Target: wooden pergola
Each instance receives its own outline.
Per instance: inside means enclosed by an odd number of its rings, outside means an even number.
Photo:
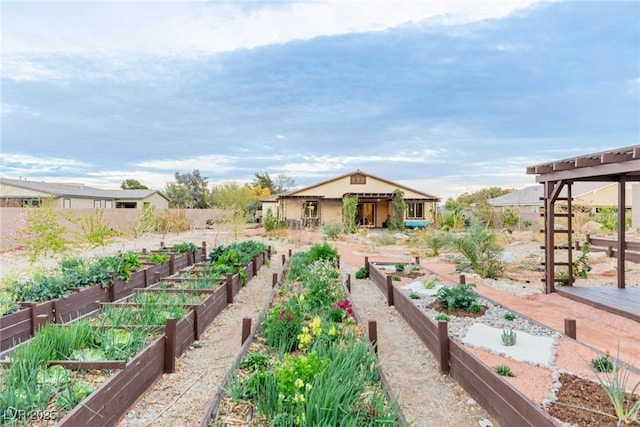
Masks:
[[[572,184],[577,181],[618,182],[618,197],[617,210],[618,220],[617,241],[612,242],[613,248],[609,248],[609,255],[617,258],[617,290],[625,290],[625,267],[626,251],[638,246],[627,242],[625,237],[626,209],[626,182],[640,182],[640,145],[636,145],[538,164],[527,168],[527,174],[537,175],[536,181],[544,185],[544,247],[544,275],[545,293],[555,292],[555,282],[565,282],[570,287],[563,287],[563,295],[565,289],[569,290],[574,281],[573,260],[572,219],[574,215],[572,203],[571,188]],[[618,305],[635,304],[630,301],[640,296],[640,292],[621,296],[614,290],[607,295],[600,293],[600,299],[605,299],[614,294]],[[567,266],[568,277],[556,278],[556,266]],[[556,250],[567,250],[567,261],[556,261]],[[564,229],[556,227],[556,221],[558,217],[566,218],[567,225]],[[566,241],[559,246],[556,241],[556,234],[567,234]],[[634,318],[640,318],[637,307],[629,306]],[[556,209],[556,204],[560,200],[567,210]],[[611,304],[595,303],[602,308],[609,309]],[[570,291],[565,293],[576,295]]]

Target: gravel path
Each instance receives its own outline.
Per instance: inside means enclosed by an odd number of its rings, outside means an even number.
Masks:
[[[449,376],[440,374],[438,362],[418,337],[395,309],[388,306],[385,298],[371,280],[354,280],[356,267],[343,266],[342,271],[352,275],[352,301],[365,326],[369,320],[377,320],[378,352],[380,364],[393,391],[397,395],[406,419],[416,427],[440,426],[444,427],[479,426],[488,426],[491,419],[487,413],[453,380]]]

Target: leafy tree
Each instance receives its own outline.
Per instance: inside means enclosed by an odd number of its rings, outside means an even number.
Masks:
[[[149,189],[148,187],[142,184],[138,181],[134,179],[127,179],[122,182],[120,187],[125,190],[134,189]]]
[[[479,218],[483,222],[492,226],[494,225],[493,211],[488,201],[490,199],[504,195],[514,191],[514,189],[505,189],[498,187],[488,187],[469,194],[466,192],[458,196],[454,201],[461,207],[461,211],[471,206],[473,209],[474,216]],[[454,215],[454,224],[456,221],[456,215]],[[457,224],[455,228],[459,228]]]
[[[207,177],[201,177],[200,173],[198,169],[194,169],[192,173],[181,174],[177,172],[175,174],[175,180],[177,184],[184,185],[189,191],[191,198],[191,202],[183,207],[190,208],[209,208],[207,195],[208,189]]]
[[[40,207],[33,207],[27,208],[25,218],[21,228],[12,236],[12,240],[17,244],[24,247],[30,263],[35,263],[40,256],[58,255],[66,253],[70,251],[70,241],[65,237],[67,233],[67,227],[61,223],[65,221],[72,223],[76,221],[70,215],[54,210],[52,201],[48,200],[41,203]]]
[[[252,183],[252,187],[260,187],[269,189],[270,194],[277,194],[285,192],[291,189],[295,185],[295,181],[293,178],[286,176],[282,174],[278,175],[275,179],[272,179],[267,172],[263,173],[265,174],[255,173],[255,177]]]
[[[169,200],[169,208],[186,208],[190,206],[193,201],[189,189],[186,185],[174,182],[170,182],[165,185],[164,194]]]
[[[502,214],[501,219],[502,224],[505,229],[512,230],[519,223],[520,217],[518,211],[512,207],[508,207]]]
[[[255,177],[251,185],[253,187],[257,187],[264,188],[268,189],[270,193],[269,195],[274,194],[274,184],[272,179],[267,172],[263,173],[265,174],[255,173]]]
[[[295,179],[282,174],[280,174],[275,178],[274,182],[274,186],[272,194],[279,194],[291,190],[295,185]]]
[[[234,238],[237,239],[244,224],[251,220],[251,208],[256,206],[259,202],[259,199],[249,186],[240,186],[236,183],[230,183],[216,186],[212,189],[211,194],[213,205],[224,210],[226,214],[223,220],[226,224],[230,225],[234,234]]]

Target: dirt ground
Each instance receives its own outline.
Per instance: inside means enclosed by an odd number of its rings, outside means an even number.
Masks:
[[[352,289],[354,304],[364,321],[377,319],[381,365],[394,391],[399,395],[404,414],[416,426],[467,426],[490,425],[491,419],[451,378],[439,374],[436,361],[409,327],[393,308],[387,306],[383,294],[363,281],[354,281]],[[121,426],[129,427],[151,425],[197,425],[214,393],[240,347],[241,319],[248,316],[256,319],[259,311],[266,301],[272,273],[279,268],[277,257],[271,265],[261,270],[260,276],[240,292],[234,305],[220,315],[204,335],[201,348],[190,350],[180,359],[178,373],[164,376],[121,422]],[[558,368],[589,373],[584,363],[597,351],[611,350],[615,354],[619,347],[621,360],[640,363],[640,324],[553,294],[543,295],[539,272],[514,269],[498,280],[492,282],[470,274],[466,280],[475,284],[479,293],[554,330],[563,332],[565,318],[577,319],[577,341],[563,339],[556,348]],[[339,249],[342,269],[354,277],[356,270],[364,265],[364,257],[409,262],[419,255],[421,264],[452,283],[460,279],[451,257],[445,254],[437,258],[427,257],[425,251],[408,246],[405,240],[397,239],[395,245],[379,246],[366,236],[354,238],[328,242]],[[93,256],[160,247],[160,241],[167,246],[184,242],[205,243],[209,248],[232,242],[234,236],[222,230],[202,229],[178,234],[164,235],[147,235],[136,239],[115,241],[107,247],[83,251],[82,256]],[[279,253],[307,249],[311,244],[322,241],[321,233],[299,231],[277,238],[265,238],[261,228],[247,230],[243,238],[256,238],[270,245]],[[544,399],[554,382],[548,372],[530,368],[529,374],[522,374],[512,380],[514,385],[537,402]],[[36,269],[53,269],[58,261],[46,260],[34,267],[16,252],[0,253],[0,278],[10,274],[28,275]],[[515,238],[505,245],[505,252],[515,260],[531,259],[539,263],[539,241]],[[599,277],[596,282],[615,281],[615,277]],[[485,351],[487,359],[500,356]],[[636,266],[631,266],[631,277],[636,274]]]

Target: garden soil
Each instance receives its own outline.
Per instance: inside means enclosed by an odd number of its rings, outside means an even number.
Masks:
[[[376,320],[378,325],[379,354],[380,364],[392,388],[399,398],[404,415],[416,427],[445,426],[479,426],[497,424],[451,377],[440,375],[437,362],[412,330],[369,280],[354,280],[356,270],[363,266],[365,255],[373,260],[393,260],[408,262],[415,260],[416,251],[401,242],[388,246],[377,246],[367,241],[329,241],[339,250],[343,272],[351,274],[353,302],[363,321]],[[243,238],[260,239],[273,248],[275,256],[236,297],[234,303],[220,314],[202,336],[200,347],[189,350],[178,361],[176,374],[164,374],[118,424],[123,427],[154,426],[194,426],[199,424],[207,407],[240,349],[242,318],[251,317],[255,323],[268,298],[273,272],[281,272],[280,255],[290,251],[306,250],[311,244],[322,241],[321,233],[296,231],[283,238],[265,238],[260,227],[247,229]],[[544,295],[537,275],[534,280],[527,279],[486,281],[472,275],[466,281],[475,283],[477,292],[521,314],[562,333],[565,318],[577,319],[577,341],[562,338],[556,347],[556,368],[590,375],[587,363],[597,351],[611,350],[614,355],[619,347],[621,360],[640,363],[640,324],[562,297],[556,294]],[[162,241],[167,248],[176,243],[193,242],[199,245],[204,241],[209,249],[235,240],[230,233],[216,229],[200,229],[177,234],[147,235],[134,239],[120,239],[103,248],[79,251],[84,256],[110,255],[122,251],[136,251],[159,248]],[[553,381],[546,370],[527,363],[510,362],[521,374],[508,380],[527,396],[539,402],[546,397]],[[44,260],[34,267],[18,252],[0,253],[0,277],[12,274],[32,274],[35,268],[45,270],[55,268],[57,260]],[[427,258],[421,253],[421,264],[451,283],[457,283],[459,276],[449,259]],[[482,349],[473,349],[474,353],[492,366],[505,357]],[[539,252],[539,243],[513,245],[512,250]],[[631,379],[637,381],[637,371]]]

